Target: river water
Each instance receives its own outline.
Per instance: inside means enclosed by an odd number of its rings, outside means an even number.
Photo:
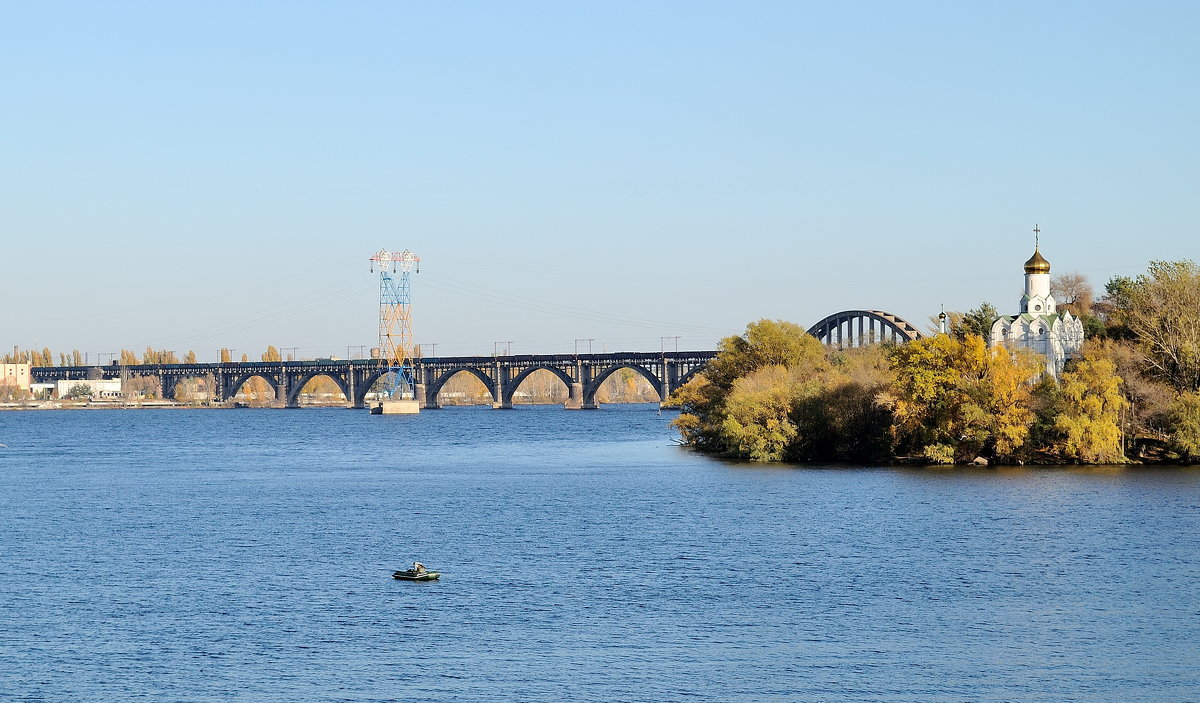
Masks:
[[[1200,701],[1200,472],[1193,470],[1037,469],[925,470],[872,467],[768,468],[719,462],[674,446],[674,434],[654,406],[608,406],[592,413],[530,406],[509,411],[461,407],[386,418],[342,409],[0,412],[0,553],[0,699],[43,701],[578,701]],[[444,573],[440,582],[411,583],[389,577],[416,559]]]

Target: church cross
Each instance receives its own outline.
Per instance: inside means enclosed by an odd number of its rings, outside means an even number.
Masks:
[[[1035,250],[1039,248],[1040,244],[1040,230],[1035,222],[1034,232],[1035,234]]]

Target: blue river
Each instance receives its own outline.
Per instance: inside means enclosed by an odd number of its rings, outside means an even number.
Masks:
[[[881,467],[765,467],[716,461],[676,446],[669,419],[654,406],[607,406],[597,411],[568,412],[556,407],[457,408],[388,417],[341,409],[33,411],[0,413],[0,562],[0,700],[25,701],[912,701],[1200,701],[1200,470],[1130,468],[905,469]],[[414,584],[389,577],[416,559],[444,574],[439,581]]]

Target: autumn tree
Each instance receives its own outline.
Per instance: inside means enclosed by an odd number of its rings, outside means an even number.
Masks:
[[[888,357],[890,345],[870,344],[858,348],[826,350],[830,365],[818,375],[820,388],[802,397],[793,409],[792,415],[799,432],[788,453],[790,458],[807,461],[883,462],[893,458],[891,428],[891,391],[895,378]]]
[[[185,358],[184,363],[191,364],[196,364],[198,359],[194,350],[189,350]]]
[[[797,426],[791,415],[793,407],[806,394],[805,381],[796,369],[777,364],[760,367],[734,380],[721,414],[718,434],[727,455],[761,462],[782,460],[799,433]]]
[[[1034,417],[1031,405],[1030,388],[1040,372],[1040,364],[1032,355],[1011,352],[1003,347],[989,348],[979,335],[969,334],[961,339],[939,335],[895,347],[890,356],[896,380],[893,390],[894,433],[898,450],[921,456],[932,463],[965,463],[982,454],[1008,459],[1026,444]]]
[[[1200,392],[1190,391],[1179,394],[1174,398],[1169,407],[1169,415],[1171,422],[1170,447],[1177,457],[1188,463],[1200,463]]]
[[[828,367],[823,345],[798,325],[781,321],[761,320],[749,325],[743,335],[724,338],[719,344],[718,354],[703,371],[673,394],[674,402],[680,406],[682,413],[674,422],[685,442],[706,451],[761,461],[782,460],[796,434],[796,426],[790,415],[793,403],[811,388],[810,376]]]
[[[1086,276],[1077,272],[1059,274],[1053,278],[1052,288],[1058,308],[1071,312],[1076,317],[1083,317],[1092,316],[1094,312],[1095,295],[1092,287]]]
[[[139,358],[137,356],[132,350],[122,349],[119,356],[120,364],[123,365],[136,365],[140,364]]]
[[[280,362],[282,359],[279,351],[274,345],[269,345],[266,351],[261,355],[261,360],[265,362]]]
[[[1165,381],[1181,392],[1200,390],[1200,266],[1189,260],[1172,262],[1152,261],[1146,274],[1142,275],[1121,290],[1124,301],[1123,320],[1134,337],[1143,346],[1147,368],[1150,374]]]
[[[174,351],[166,350],[156,350],[148,346],[143,354],[142,361],[143,364],[175,364],[179,363],[178,359]]]
[[[159,376],[145,376],[137,375],[129,378],[123,383],[122,390],[124,395],[128,398],[157,398],[161,390],[161,382]]]
[[[1055,427],[1061,435],[1052,448],[1062,459],[1092,464],[1099,463],[1109,464],[1124,463],[1125,459],[1121,444],[1122,436],[1118,417],[1126,404],[1120,390],[1121,380],[1114,363],[1099,346],[1087,346],[1079,360],[1063,373],[1059,386],[1060,401],[1055,420]]]

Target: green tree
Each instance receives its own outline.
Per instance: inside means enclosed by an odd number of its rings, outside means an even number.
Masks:
[[[69,399],[91,398],[93,392],[90,384],[82,383],[77,383],[70,386],[65,397]]]
[[[992,325],[999,316],[997,309],[988,302],[983,302],[980,306],[969,311],[961,317],[961,322],[956,326],[952,328],[955,336],[962,339],[970,335],[977,335],[985,340],[990,338]]]

